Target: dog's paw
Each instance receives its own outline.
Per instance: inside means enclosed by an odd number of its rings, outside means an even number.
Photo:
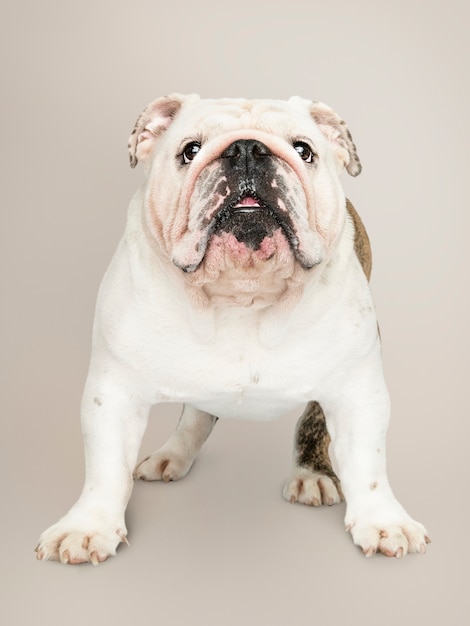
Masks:
[[[67,522],[65,518],[47,529],[41,536],[36,550],[38,560],[52,560],[67,564],[77,564],[90,562],[94,565],[97,565],[116,553],[117,546],[122,542],[128,543],[125,528],[100,523],[92,525],[88,524],[81,525]]]
[[[313,472],[304,468],[297,468],[293,473],[290,479],[284,487],[283,494],[284,498],[292,503],[302,503],[310,506],[331,505],[341,502],[342,496],[337,486],[333,480],[324,474]]]
[[[359,519],[355,521],[346,521],[346,530],[351,532],[354,543],[359,546],[368,558],[378,552],[390,557],[400,558],[409,553],[416,553],[425,554],[427,545],[430,541],[424,526],[410,518],[406,518],[401,521],[388,522],[384,521],[373,521],[369,522],[363,519]]]
[[[164,482],[175,481],[185,476],[188,472],[193,464],[194,458],[186,456],[182,453],[178,453],[169,449],[162,448],[143,460],[136,468],[134,472],[134,478],[148,481],[163,480]]]

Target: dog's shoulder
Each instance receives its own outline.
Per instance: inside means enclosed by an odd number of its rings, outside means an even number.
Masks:
[[[372,255],[370,241],[363,223],[355,208],[349,200],[346,200],[346,206],[347,210],[352,220],[354,227],[354,246],[355,252],[360,262],[367,279],[370,280],[372,268]]]

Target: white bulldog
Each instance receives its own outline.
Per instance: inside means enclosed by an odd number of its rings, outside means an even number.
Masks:
[[[382,372],[380,338],[368,281],[371,265],[369,243],[363,225],[343,192],[339,177],[344,167],[354,177],[362,169],[346,124],[326,105],[294,97],[287,101],[230,99],[208,100],[177,94],[155,100],[140,115],[129,142],[131,166],[142,161],[148,178],[130,204],[126,231],[102,283],[97,303],[91,363],[82,404],[82,424],[86,456],[86,479],[82,494],[70,511],[40,537],[37,558],[65,563],[100,562],[115,554],[119,542],[126,542],[125,510],[135,477],[147,480],[177,480],[187,473],[218,418],[273,419],[302,403],[307,405],[296,429],[292,475],[283,491],[287,500],[315,506],[347,500],[345,526],[364,553],[401,557],[409,552],[424,553],[429,540],[424,527],[413,520],[395,499],[386,476],[385,438],[389,414],[389,399]],[[150,406],[167,400],[185,403],[177,429],[166,444],[134,469]],[[327,456],[331,436],[342,486]]]

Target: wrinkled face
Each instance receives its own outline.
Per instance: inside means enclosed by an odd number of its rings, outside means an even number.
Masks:
[[[311,114],[312,103],[295,97],[288,101],[200,100],[197,96],[179,97],[158,100],[150,106],[131,138],[131,154],[143,161],[148,175],[145,210],[150,229],[167,258],[184,273],[189,284],[203,286],[212,294],[265,291],[277,298],[293,284],[301,284],[305,276],[329,257],[343,225],[345,200],[339,180],[341,169],[351,163],[351,151],[347,144],[349,134],[332,110],[325,107],[319,125]],[[333,115],[345,137],[331,124],[324,123]]]

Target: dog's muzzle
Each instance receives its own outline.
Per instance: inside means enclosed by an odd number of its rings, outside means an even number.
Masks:
[[[232,233],[237,240],[253,250],[259,249],[263,240],[267,237],[271,237],[279,227],[286,231],[286,236],[292,238],[293,233],[286,217],[282,218],[281,214],[275,210],[277,204],[268,192],[267,185],[263,183],[263,179],[267,180],[271,166],[271,152],[267,146],[259,141],[253,140],[238,140],[229,145],[221,155],[222,166],[227,180],[228,187],[234,191],[226,200],[217,215],[212,231],[216,234],[223,232]]]
[[[199,202],[206,206],[206,215],[201,224],[201,228],[196,247],[196,256],[191,255],[191,263],[181,263],[177,257],[173,257],[173,262],[184,271],[191,273],[197,270],[203,259],[212,236],[226,233],[235,237],[237,241],[253,251],[257,251],[266,239],[273,237],[276,232],[280,230],[296,259],[304,269],[310,269],[319,262],[303,250],[298,236],[296,220],[298,219],[296,199],[303,196],[301,191],[292,189],[291,168],[270,150],[268,146],[260,141],[252,139],[240,139],[231,143],[220,155],[217,160],[217,167],[213,174],[212,186],[200,190]],[[215,211],[210,210],[211,203],[215,203],[214,198],[221,198]]]

